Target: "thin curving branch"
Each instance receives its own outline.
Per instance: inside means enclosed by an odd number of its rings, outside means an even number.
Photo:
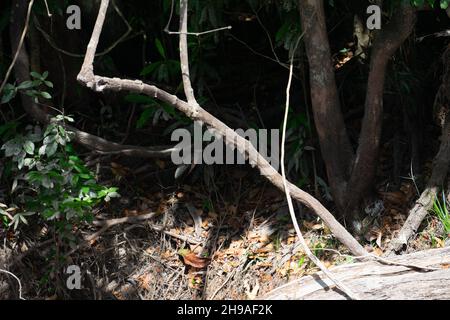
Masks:
[[[290,92],[293,74],[294,61],[293,61],[296,49],[299,42],[303,35],[301,35],[298,40],[293,52],[291,60],[288,82],[286,89],[286,99],[281,142],[281,158],[280,160],[283,184],[286,196],[289,212],[298,238],[303,250],[307,256],[326,276],[352,300],[357,300],[359,299],[357,295],[341,281],[337,279],[317,257],[313,253],[309,248],[303,236],[296,217],[292,200],[287,183],[284,161],[285,159],[285,146],[287,125],[289,112]]]
[[[133,80],[98,76],[94,74],[93,65],[95,54],[105,19],[106,13],[108,8],[109,0],[102,0],[97,19],[86,53],[85,59],[80,72],[77,78],[79,82],[97,92],[112,91],[126,91],[145,94],[152,97],[169,104],[173,106],[195,121],[203,121],[216,135],[224,140],[226,144],[235,148],[247,158],[252,166],[256,166],[262,175],[266,178],[275,186],[284,192],[284,187],[281,175],[273,168],[265,158],[260,155],[249,141],[240,136],[221,121],[216,118],[199,106],[192,108],[192,105],[165,91],[153,85],[146,84],[139,80]],[[314,211],[317,215],[323,219],[325,223],[336,237],[340,241],[355,255],[367,255],[366,251],[319,201],[290,182],[286,182],[292,196],[299,201]]]

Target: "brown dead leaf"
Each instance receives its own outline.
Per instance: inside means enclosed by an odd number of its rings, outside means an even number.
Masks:
[[[296,242],[296,237],[294,236],[289,236],[287,239],[287,244],[292,244]]]
[[[271,274],[265,272],[261,274],[260,277],[261,282],[272,282],[273,280],[273,278]]]
[[[210,259],[206,258],[202,258],[198,257],[195,253],[191,252],[187,254],[183,257],[183,259],[185,264],[191,266],[195,268],[202,269],[206,267],[210,262]]]
[[[202,221],[202,228],[206,230],[209,229],[210,224],[209,220],[206,220],[206,219]]]
[[[209,217],[214,221],[218,219],[218,215],[217,213],[213,211],[209,211],[208,213],[208,217]]]
[[[140,287],[148,291],[150,290],[150,286],[152,277],[151,273],[147,273],[138,277],[137,279]]]
[[[303,221],[304,226],[309,229],[312,230],[322,230],[323,228],[323,224],[321,223],[317,223],[313,222]]]
[[[174,252],[170,250],[166,250],[165,252],[161,254],[161,258],[165,259],[169,259],[173,257],[174,256]]]
[[[378,193],[382,196],[383,200],[393,205],[396,205],[401,207],[405,205],[407,201],[405,194],[401,191],[396,191],[392,192],[380,192]]]
[[[230,215],[235,215],[237,211],[237,206],[235,205],[230,205],[227,207],[227,211],[228,211]]]
[[[271,252],[275,250],[274,247],[273,243],[269,243],[269,244],[263,247],[256,250],[256,253],[260,254],[267,253]]]
[[[382,256],[383,254],[383,252],[380,248],[376,247],[378,248],[374,248],[372,252],[374,254],[378,256]]]

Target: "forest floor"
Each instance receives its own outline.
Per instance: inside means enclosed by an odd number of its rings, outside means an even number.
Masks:
[[[164,186],[156,174],[144,175],[136,179],[137,168],[99,157],[96,165],[101,179],[120,187],[121,197],[95,212],[96,221],[127,217],[138,217],[154,211],[155,216],[140,223],[123,223],[104,230],[83,247],[75,248],[54,245],[59,241],[48,237],[51,232],[45,224],[28,230],[27,235],[10,232],[3,235],[5,244],[0,252],[0,259],[15,261],[10,268],[22,281],[24,298],[30,299],[255,299],[290,280],[319,271],[305,255],[296,239],[284,195],[275,189],[255,172],[245,167],[229,166],[198,168],[192,172],[189,185],[180,183],[176,186]],[[405,221],[409,209],[417,197],[414,181],[405,179],[396,191],[380,184],[376,214],[368,211],[364,235],[359,239],[369,251],[381,256],[389,242]],[[306,209],[298,207],[298,217],[307,242],[312,251],[329,267],[353,261],[347,249],[335,240],[326,226]],[[430,214],[409,247],[408,252],[450,245],[437,217]],[[83,273],[81,290],[68,290],[65,284],[67,276],[62,271],[66,265],[79,265]],[[18,288],[15,280],[2,277],[0,283],[0,298],[14,297]],[[86,238],[100,229],[87,225],[77,230],[79,238]],[[165,170],[163,164],[159,163],[160,169]]]

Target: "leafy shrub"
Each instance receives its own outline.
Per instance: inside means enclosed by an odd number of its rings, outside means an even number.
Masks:
[[[31,72],[30,74],[33,80],[28,80],[23,82],[16,86],[12,84],[6,84],[2,93],[0,104],[7,103],[14,98],[19,91],[22,91],[26,94],[34,98],[35,102],[38,102],[39,97],[46,99],[51,99],[51,95],[46,91],[40,90],[40,88],[44,85],[49,88],[53,88],[53,83],[47,80],[48,74],[46,70],[42,75],[36,72]]]
[[[46,220],[56,220],[62,228],[66,228],[69,222],[78,221],[85,221],[89,222],[93,220],[92,210],[94,206],[119,196],[115,187],[106,187],[98,184],[93,175],[80,158],[76,155],[70,142],[73,133],[65,130],[64,121],[73,122],[71,117],[59,115],[52,119],[50,124],[43,130],[38,126],[27,126],[25,135],[18,134],[3,145],[1,149],[10,161],[9,175],[12,179],[11,194],[15,195],[14,199],[16,203],[9,206],[15,209],[15,216],[5,214],[5,205],[0,211],[0,215],[4,221],[8,221],[8,225],[17,228],[20,222],[27,223],[27,217],[37,215]]]

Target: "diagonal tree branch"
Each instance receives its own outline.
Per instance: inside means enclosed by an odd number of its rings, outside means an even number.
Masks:
[[[86,86],[98,92],[103,92],[107,90],[116,91],[127,91],[146,94],[169,104],[173,106],[195,121],[202,121],[220,137],[229,145],[235,148],[249,159],[250,164],[257,167],[262,175],[268,179],[271,183],[281,190],[285,190],[281,176],[269,163],[265,158],[260,155],[249,141],[240,136],[221,121],[216,118],[198,105],[193,105],[155,86],[143,83],[142,81],[105,77],[94,75],[93,64],[95,54],[105,19],[106,13],[108,8],[109,0],[102,0],[97,19],[86,53],[85,59],[82,67],[77,79]],[[294,199],[304,204],[315,212],[318,216],[322,218],[336,238],[349,248],[352,253],[356,255],[368,255],[365,250],[319,201],[290,182],[287,182],[290,193]]]

